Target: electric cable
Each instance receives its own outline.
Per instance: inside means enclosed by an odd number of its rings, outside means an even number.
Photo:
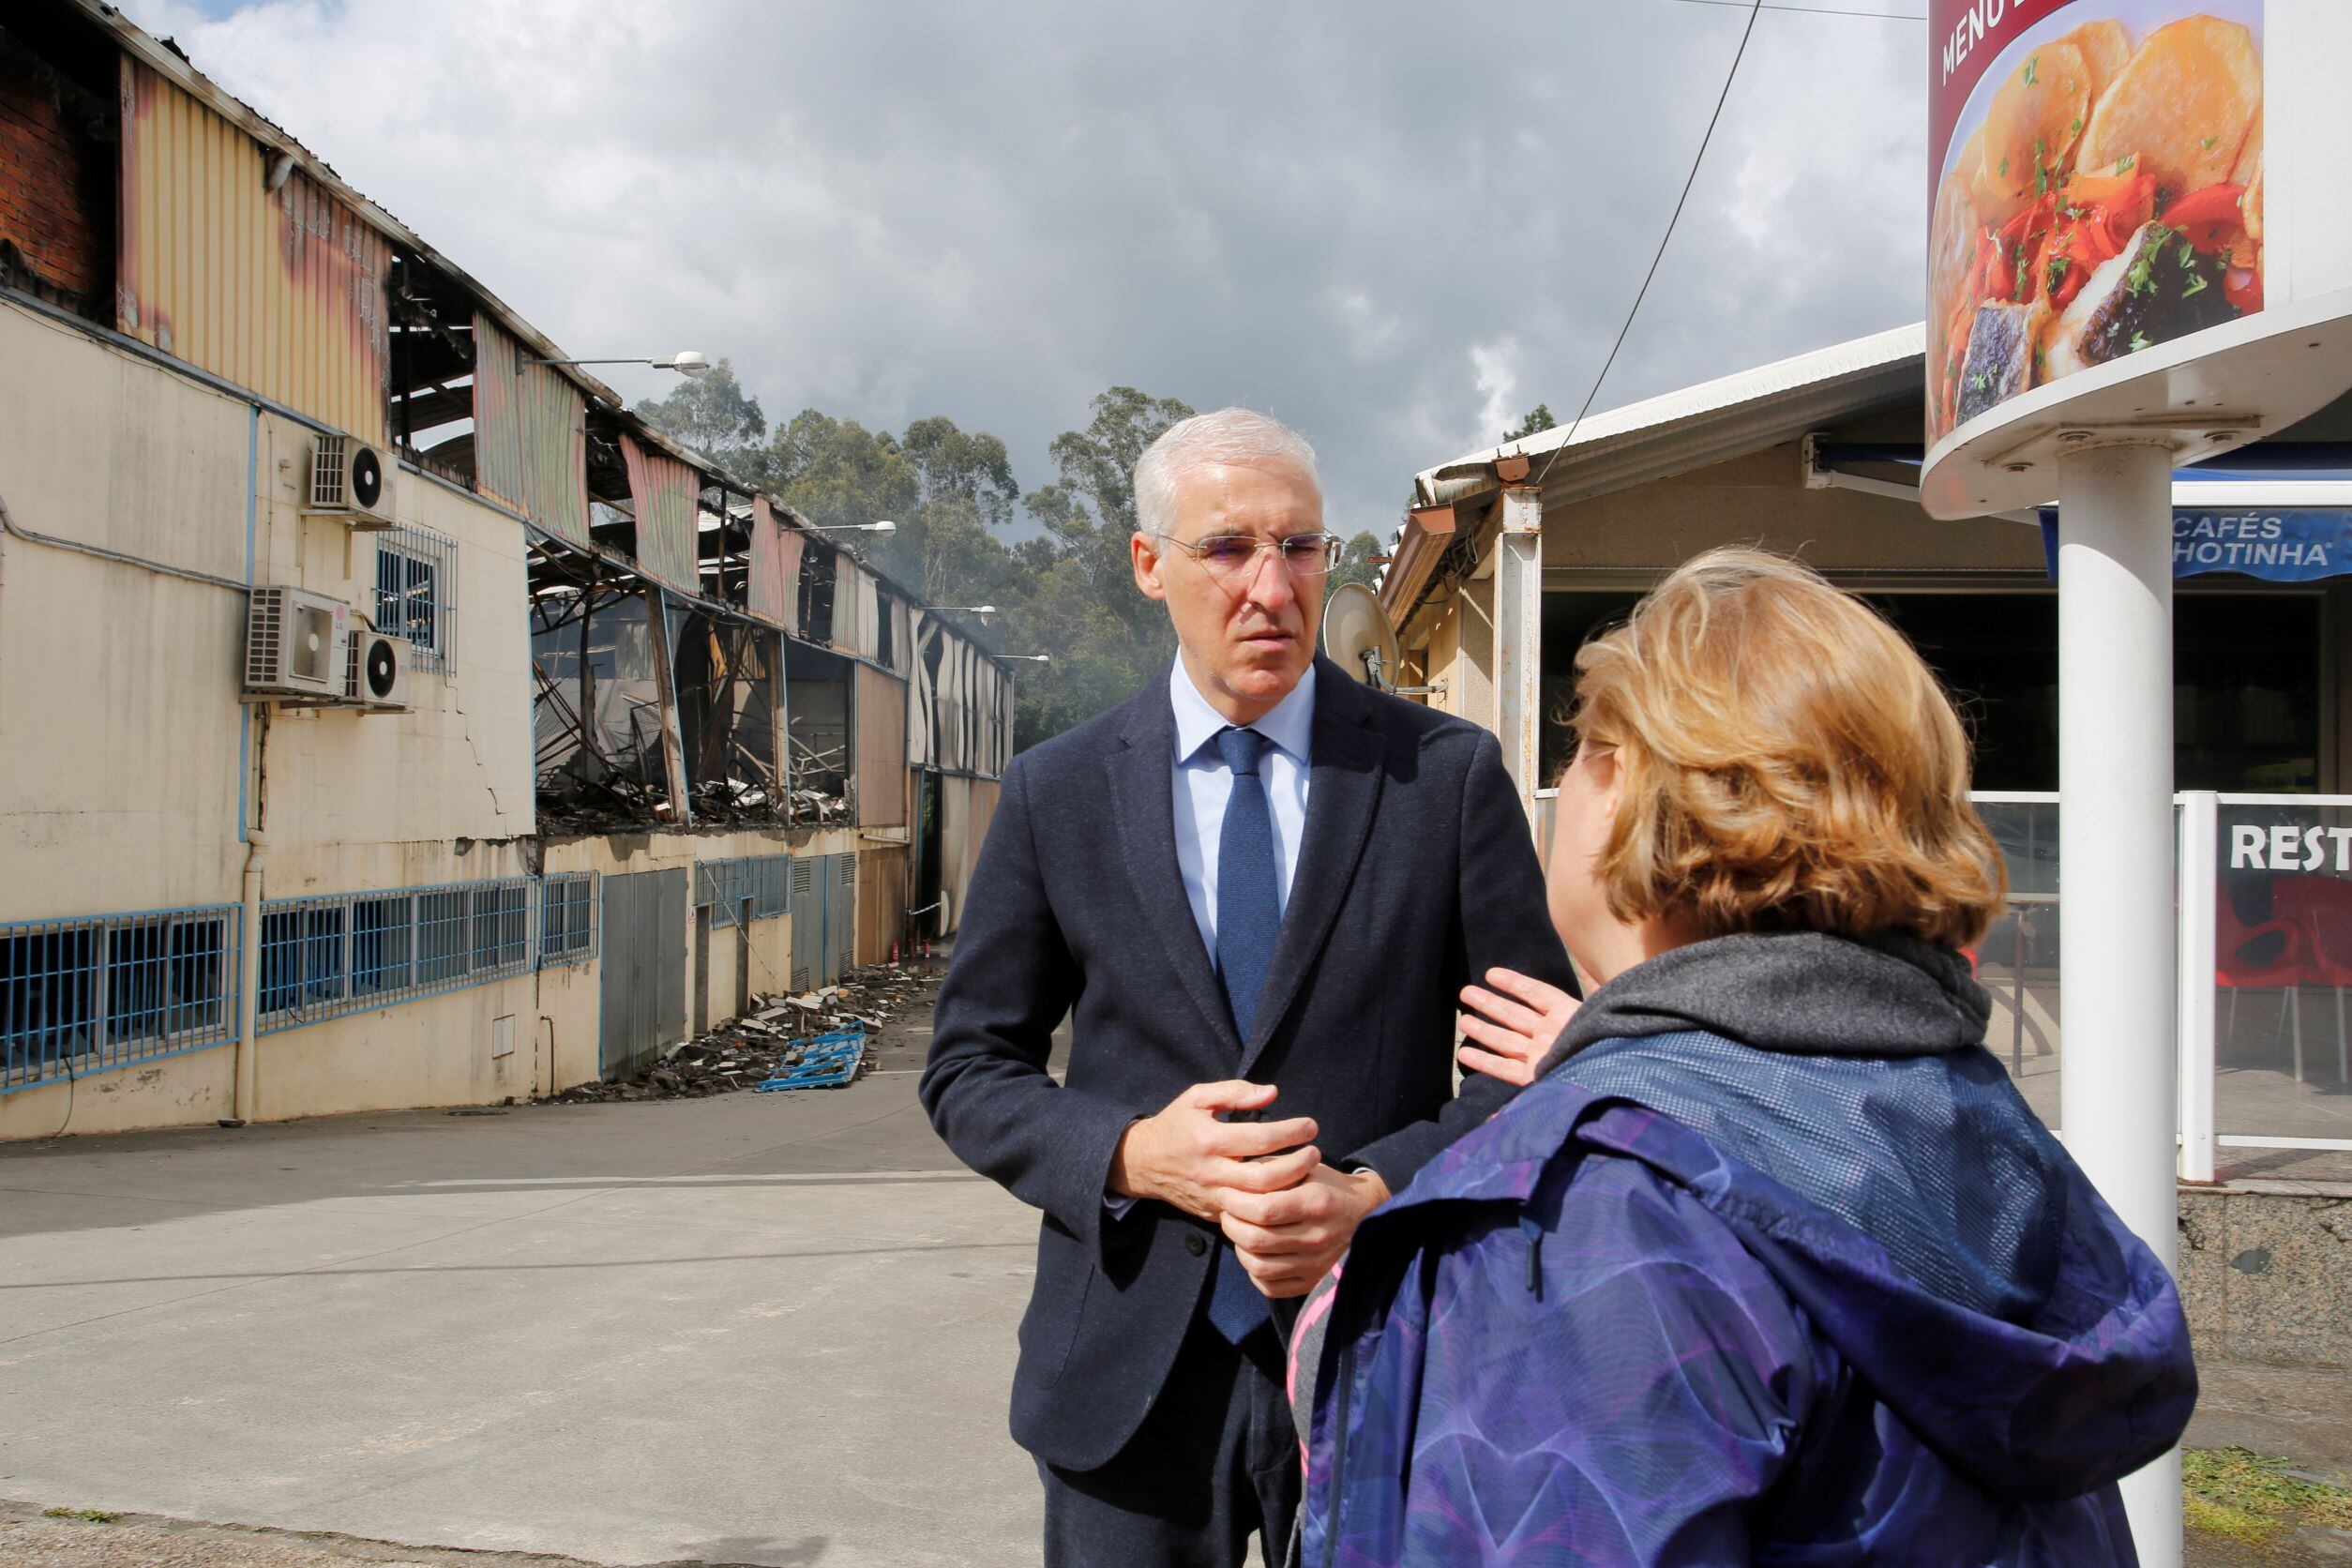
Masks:
[[[1626,339],[1658,270],[1701,166],[1763,7],[1763,0],[1749,0],[1749,14],[1742,35],[1679,198],[1642,282],[1606,358],[1577,413],[1534,480],[1539,489],[1553,465],[1569,447],[1577,428],[1590,410]]]
[[[1918,13],[1862,10],[1831,7],[1780,3],[1775,0],[1764,0],[1760,9],[1806,14],[1860,18],[1889,21],[1924,22],[1929,19]],[[1677,0],[1677,3],[1730,8],[1743,7],[1746,0]]]

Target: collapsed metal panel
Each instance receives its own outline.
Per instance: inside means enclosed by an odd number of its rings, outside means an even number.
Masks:
[[[651,820],[654,802],[667,796],[659,675],[642,594],[632,586],[588,584],[535,591],[532,606],[535,746],[542,827],[615,820]]]
[[[935,765],[932,733],[935,703],[931,665],[931,645],[939,634],[936,626],[918,610],[911,615],[912,635],[910,659],[911,681],[907,709],[907,764],[912,769]]]
[[[907,684],[875,668],[856,665],[855,728],[856,766],[854,797],[858,823],[869,826],[902,826],[907,822],[906,797],[907,788],[906,729]]]
[[[863,600],[859,585],[867,577],[852,558],[843,553],[835,556],[835,571],[831,600],[832,607],[829,640],[832,646],[844,652],[853,654],[863,651],[870,635],[862,630],[860,618]]]
[[[384,282],[392,259],[388,241],[306,173],[294,169],[271,188],[271,163],[261,143],[146,66],[126,54],[122,61],[121,192],[115,319],[119,330],[277,402],[373,444],[385,442],[387,336]]]
[[[783,804],[777,783],[776,726],[778,635],[742,621],[686,610],[677,615],[676,690],[687,776],[699,820],[780,813]]]
[[[796,619],[799,535],[793,531],[788,547],[785,530],[765,496],[754,496],[752,506],[749,578],[746,607],[754,614],[792,629]]]
[[[474,401],[476,480],[481,490],[569,540],[586,546],[590,541],[587,489],[586,401],[577,386],[550,366],[525,364],[522,348],[488,315],[477,310],[474,316],[475,367]]]
[[[700,477],[693,467],[641,444],[625,429],[620,437],[634,507],[637,564],[651,577],[693,597],[701,593],[697,544],[697,520]]]

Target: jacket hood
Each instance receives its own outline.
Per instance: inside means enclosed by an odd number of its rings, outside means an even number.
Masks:
[[[1832,938],[1772,938],[1699,943],[1622,975],[1587,1004],[1637,1021],[1706,1016],[1726,1026],[1762,1013],[1766,1048],[1729,1033],[1683,1028],[1573,1045],[1542,1080],[1434,1161],[1380,1216],[1443,1200],[1526,1200],[1561,1159],[1600,1153],[1636,1160],[1696,1197],[1733,1230],[1874,1392],[1952,1465],[1993,1495],[2028,1501],[2075,1497],[2138,1469],[2175,1442],[2194,1407],[2197,1382],[2176,1285],[2157,1259],[2123,1226],[1978,1043],[1946,1044],[1983,999],[1956,957],[1918,945],[1914,957]],[[1806,1051],[1796,1020],[1821,1013],[1826,997],[1844,1012],[1834,1044]],[[1845,945],[1809,995],[1793,957],[1824,942]],[[1737,974],[1761,974],[1758,1004],[1733,1017]]]
[[[1892,933],[1863,942],[1816,931],[1725,936],[1675,949],[1627,971],[1595,991],[1558,1038],[1542,1067],[1545,1071],[1599,1041],[1696,1031],[1718,1033],[1758,1048],[1811,1055],[1907,1056],[1938,1054],[1982,1045],[1991,1003],[1960,953]]]

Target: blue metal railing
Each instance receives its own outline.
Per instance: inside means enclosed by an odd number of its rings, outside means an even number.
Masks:
[[[536,963],[532,935],[534,879],[515,878],[488,882],[269,901],[263,906],[258,1007],[260,1032],[272,1033],[531,972]]]
[[[274,1033],[561,965],[592,961],[600,954],[600,879],[585,872],[266,901],[262,907],[257,1002],[260,1033]],[[234,1040],[239,1023],[243,911],[234,904],[161,912],[0,924],[0,1094],[63,1077],[99,1072]]]
[[[108,1070],[234,1039],[238,1018],[240,907],[224,905],[175,911],[0,925],[0,1094],[58,1076]]]

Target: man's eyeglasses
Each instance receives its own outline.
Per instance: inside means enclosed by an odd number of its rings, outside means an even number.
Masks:
[[[1190,553],[1212,576],[1230,584],[1247,583],[1256,575],[1261,551],[1273,551],[1294,579],[1319,578],[1331,571],[1345,542],[1335,534],[1321,532],[1290,535],[1279,540],[1262,540],[1247,535],[1219,535],[1191,543],[1162,533],[1155,537]]]

